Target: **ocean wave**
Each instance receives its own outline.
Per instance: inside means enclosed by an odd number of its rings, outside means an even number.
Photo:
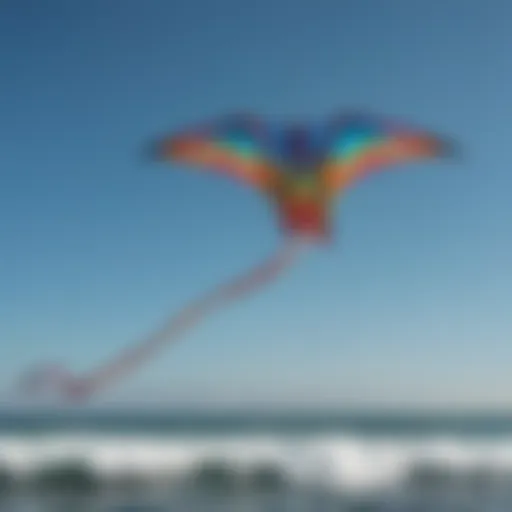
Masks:
[[[318,486],[336,491],[364,491],[394,489],[406,486],[424,487],[455,485],[483,486],[504,482],[512,483],[512,439],[479,441],[453,438],[437,438],[418,440],[381,439],[344,436],[298,438],[245,436],[225,438],[197,437],[74,435],[43,435],[31,437],[0,436],[0,488],[11,480],[18,482],[37,481],[41,486],[72,485],[124,485],[132,489],[137,484],[175,483],[224,488],[240,487],[259,488],[282,488],[288,486]]]

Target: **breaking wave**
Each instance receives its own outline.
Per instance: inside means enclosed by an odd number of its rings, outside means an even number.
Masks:
[[[173,483],[228,488],[244,487],[249,488],[320,487],[336,492],[379,492],[407,487],[426,488],[448,486],[469,487],[473,489],[502,484],[509,487],[512,482],[512,438],[483,440],[438,437],[426,439],[367,438],[347,435],[298,437],[274,436],[250,436],[210,437],[119,435],[53,435],[26,436],[0,436],[0,481],[27,482],[36,480],[43,485],[114,485],[125,482],[153,485],[160,483],[169,486]]]

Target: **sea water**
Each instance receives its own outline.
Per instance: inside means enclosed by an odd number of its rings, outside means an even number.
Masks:
[[[245,511],[252,512],[409,511],[440,512],[445,511],[512,512],[512,415],[457,415],[311,412],[291,413],[237,413],[147,412],[91,412],[13,413],[0,413],[0,512],[55,512],[167,511],[186,512]]]

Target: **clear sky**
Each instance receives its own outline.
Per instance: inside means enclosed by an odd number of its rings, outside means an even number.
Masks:
[[[273,250],[280,240],[274,217],[262,199],[248,188],[168,165],[153,165],[142,158],[143,147],[155,137],[195,121],[243,109],[274,118],[316,120],[357,106],[398,117],[454,137],[464,150],[461,163],[423,163],[362,182],[340,201],[335,212],[335,244],[310,252],[285,278],[263,292],[207,320],[116,391],[111,399],[159,399],[177,403],[224,400],[326,404],[506,404],[512,401],[512,272],[512,154],[512,70],[510,63],[512,5],[509,1],[446,0],[439,2],[400,0],[217,0],[86,0],[4,0],[0,5],[0,385],[8,387],[19,372],[39,360],[56,359],[84,372],[143,336],[186,301],[253,264]]]

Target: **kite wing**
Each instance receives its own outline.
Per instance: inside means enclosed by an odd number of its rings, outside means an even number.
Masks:
[[[452,149],[448,141],[435,134],[405,126],[374,116],[354,114],[340,117],[328,126],[326,136],[326,144],[324,148],[324,158],[320,169],[328,186],[334,193],[372,172],[379,171],[392,166],[447,155]]]
[[[267,129],[256,117],[244,115],[234,115],[197,128],[183,131],[167,138],[158,147],[159,156],[164,159],[184,163],[201,169],[215,172],[229,176],[261,190],[269,190],[275,182],[277,175],[277,171],[271,164],[266,152]]]

